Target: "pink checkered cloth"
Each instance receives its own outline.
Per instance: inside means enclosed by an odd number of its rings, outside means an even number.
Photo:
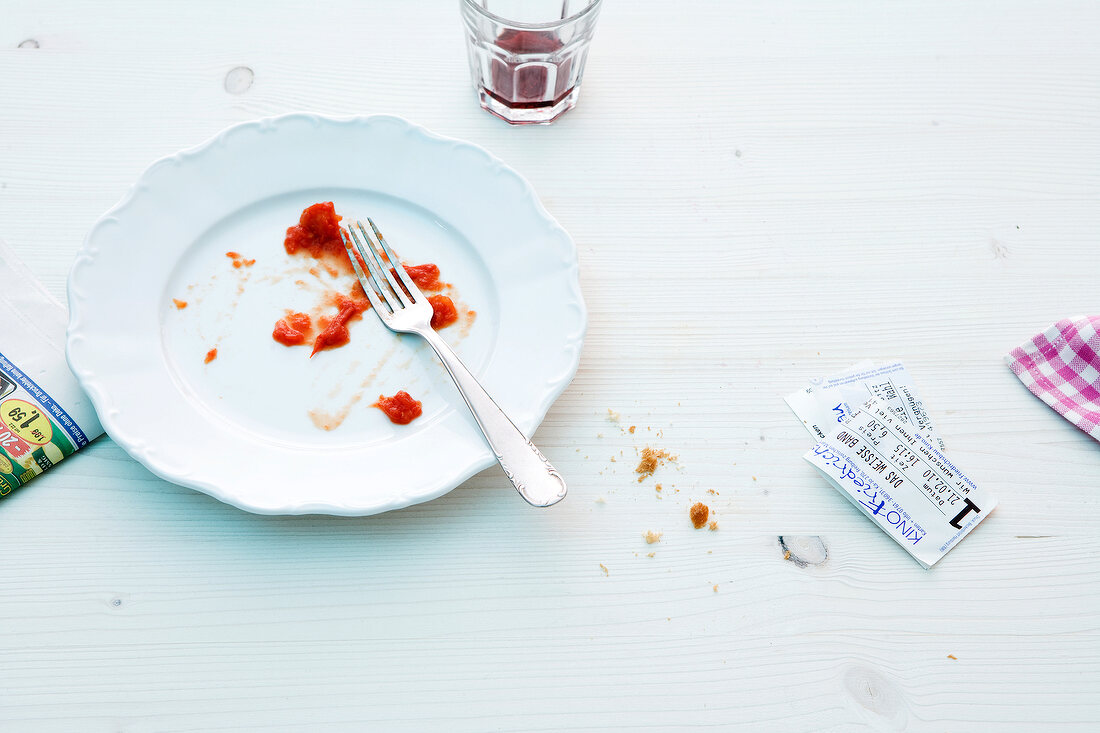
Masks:
[[[1004,359],[1009,367],[1033,393],[1068,420],[1100,442],[1100,316],[1082,316],[1059,321],[1008,354]]]

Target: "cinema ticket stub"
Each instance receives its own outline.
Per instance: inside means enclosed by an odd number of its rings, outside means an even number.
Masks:
[[[925,568],[930,568],[992,512],[998,502],[991,494],[977,486],[926,437],[881,399],[871,398],[853,411],[804,456],[845,496]]]
[[[878,398],[897,416],[910,423],[942,451],[944,445],[921,398],[911,375],[900,361],[877,365],[870,362],[861,362],[836,375],[812,379],[806,387],[784,398],[815,440],[821,440],[849,415],[856,408],[870,398]]]

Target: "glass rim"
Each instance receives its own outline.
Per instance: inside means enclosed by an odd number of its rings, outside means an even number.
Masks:
[[[495,14],[480,5],[474,0],[462,0],[463,6],[473,10],[482,16],[498,23],[519,29],[542,30],[559,27],[577,20],[588,14],[601,5],[602,0],[593,0],[583,9],[569,17],[556,20],[541,22],[528,22],[514,21]]]

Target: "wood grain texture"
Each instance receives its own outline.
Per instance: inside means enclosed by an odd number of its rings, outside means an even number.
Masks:
[[[1100,216],[1100,6],[1090,2],[762,3],[608,3],[601,19],[578,107],[549,128],[511,129],[477,109],[469,85],[455,1],[288,3],[0,2],[0,233],[59,297],[82,235],[154,159],[199,143],[233,122],[302,109],[335,114],[389,112],[485,146],[528,177],[579,246],[590,327],[579,374],[538,431],[538,444],[571,482],[570,498],[548,512],[528,509],[494,470],[429,504],[366,519],[254,517],[155,478],[105,438],[0,505],[0,729],[17,731],[376,730],[509,731],[735,729],[758,731],[1094,731],[1100,722],[1100,573],[1096,566],[1100,447],[1032,397],[999,361],[1003,353],[1060,316],[1097,311]],[[780,398],[808,378],[862,359],[902,358],[914,373],[955,459],[1000,498],[998,511],[932,571],[921,570],[799,459],[809,440]],[[641,484],[635,480],[636,451],[647,445],[671,449],[680,459]],[[829,555],[822,564],[785,562],[778,535],[803,548],[820,538]],[[686,507],[707,500],[721,529],[692,531]],[[641,539],[647,529],[664,533],[655,546]]]

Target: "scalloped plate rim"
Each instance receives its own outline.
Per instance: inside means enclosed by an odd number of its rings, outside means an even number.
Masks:
[[[479,153],[488,164],[518,181],[538,216],[551,228],[560,232],[568,244],[570,261],[561,274],[568,279],[579,318],[579,326],[563,346],[563,350],[572,354],[569,366],[561,376],[542,385],[542,397],[534,410],[534,425],[524,433],[532,435],[553,404],[576,375],[587,328],[587,308],[580,289],[577,247],[572,238],[545,208],[528,180],[502,160],[478,144],[439,134],[397,115],[385,114],[331,116],[301,111],[238,122],[224,128],[203,142],[157,159],[148,165],[118,201],[98,218],[88,231],[70,269],[67,285],[70,314],[66,342],[66,355],[70,368],[88,395],[99,416],[105,432],[127,453],[155,475],[166,481],[199,491],[236,508],[260,515],[297,515],[320,514],[343,516],[368,516],[407,507],[443,496],[479,472],[495,464],[492,454],[470,462],[453,473],[410,494],[360,504],[313,502],[279,506],[267,506],[245,501],[211,482],[191,480],[164,467],[149,451],[147,439],[129,436],[127,428],[116,422],[116,410],[107,391],[102,389],[98,376],[73,361],[73,344],[81,340],[82,301],[78,294],[80,269],[84,265],[94,265],[96,252],[92,243],[97,231],[123,213],[143,191],[156,171],[164,166],[200,156],[241,129],[269,127],[290,120],[305,120],[315,124],[368,125],[376,122],[400,124],[428,139],[449,143]],[[508,498],[522,504],[522,499],[513,495]]]

